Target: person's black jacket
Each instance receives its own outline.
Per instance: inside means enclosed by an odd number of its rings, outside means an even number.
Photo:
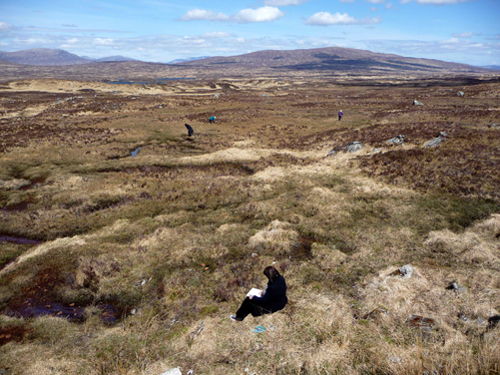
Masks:
[[[252,303],[263,308],[272,312],[278,311],[284,308],[288,301],[286,294],[286,289],[287,289],[284,277],[280,275],[275,280],[273,283],[268,283],[266,293],[261,297],[254,297],[251,299]]]

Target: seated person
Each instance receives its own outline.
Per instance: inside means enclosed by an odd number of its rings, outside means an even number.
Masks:
[[[288,301],[286,294],[286,289],[287,289],[284,277],[280,275],[277,269],[271,265],[265,268],[264,273],[269,280],[260,297],[251,295],[251,296],[245,298],[241,306],[236,313],[236,315],[231,315],[231,319],[235,321],[241,321],[249,314],[255,317],[276,312],[284,308]]]

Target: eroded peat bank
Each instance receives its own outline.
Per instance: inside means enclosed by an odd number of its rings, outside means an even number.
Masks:
[[[500,148],[500,83],[457,86],[436,83],[430,87],[386,85],[339,85],[334,82],[257,79],[233,81],[186,81],[164,84],[111,85],[107,83],[48,80],[11,81],[0,85],[0,374],[160,374],[172,369],[199,374],[494,374],[500,371]],[[289,303],[282,312],[237,322],[229,320],[249,288],[265,286],[264,267],[274,263],[287,280]],[[251,332],[257,324],[267,328],[263,333]],[[185,123],[191,125],[195,134],[188,136]],[[340,122],[336,113],[342,108],[344,115]]]

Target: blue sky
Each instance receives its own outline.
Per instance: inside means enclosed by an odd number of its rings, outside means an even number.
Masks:
[[[339,46],[412,57],[420,57],[478,65],[500,65],[500,0],[252,0],[246,1],[232,0],[186,0],[182,1],[146,0],[0,0],[0,50],[9,52],[33,48],[58,48],[82,56],[97,58],[118,55],[154,62],[168,62],[175,59],[202,56],[229,56],[270,49],[277,50],[303,49]]]

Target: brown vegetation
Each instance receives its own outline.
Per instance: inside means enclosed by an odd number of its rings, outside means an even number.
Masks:
[[[340,86],[332,81],[253,80],[172,82],[164,85],[119,85],[49,80],[6,82],[0,89],[0,367],[6,374],[160,374],[173,366],[199,374],[255,373],[260,374],[492,374],[500,372],[500,326],[487,319],[500,314],[500,232],[499,127],[490,125],[500,123],[500,84],[492,83],[450,88],[448,82],[430,87]],[[264,286],[263,268],[274,262],[287,279],[290,304],[281,312],[237,323],[229,320],[249,288]],[[393,272],[406,263],[414,267],[414,275],[407,280]],[[434,148],[424,146],[440,132],[448,133],[444,141]],[[365,147],[354,153],[344,152],[346,144],[359,140]],[[402,146],[386,142],[399,134],[406,136]],[[183,124],[192,124],[196,134],[189,138]],[[257,323],[267,328],[263,334],[250,331]],[[208,124],[210,115],[217,115],[217,124]],[[345,110],[342,122],[336,116],[339,109]],[[455,96],[458,89],[465,91],[465,97]],[[411,105],[415,98],[425,106]]]

